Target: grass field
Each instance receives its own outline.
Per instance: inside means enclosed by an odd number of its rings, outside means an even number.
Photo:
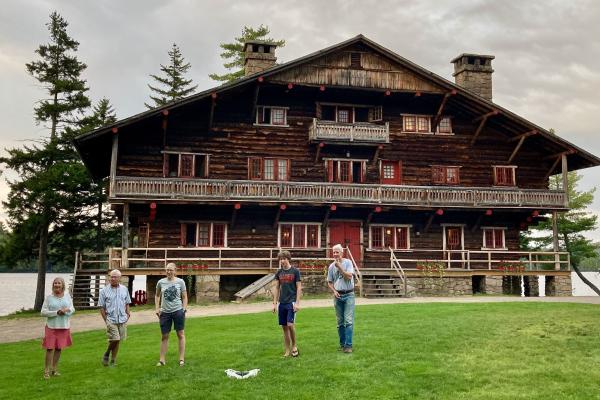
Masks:
[[[377,305],[357,307],[354,354],[337,352],[337,337],[333,308],[301,310],[297,321],[300,355],[298,359],[283,359],[281,334],[274,315],[268,313],[234,316],[188,319],[186,327],[188,345],[187,366],[177,367],[176,341],[173,335],[166,367],[154,367],[158,357],[159,333],[158,324],[130,326],[128,340],[122,344],[118,367],[106,368],[99,363],[105,346],[104,332],[96,331],[74,335],[74,346],[65,350],[60,367],[62,376],[43,381],[43,353],[39,340],[1,345],[0,399],[84,398],[98,399],[335,399],[600,399],[600,310],[597,305],[552,303],[508,303]],[[228,379],[223,371],[228,368],[243,370],[260,368],[261,372],[257,377],[245,380]]]

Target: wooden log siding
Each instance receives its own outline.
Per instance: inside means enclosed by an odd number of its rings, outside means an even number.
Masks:
[[[320,121],[314,118],[312,124],[309,129],[309,140],[324,140],[357,141],[380,143],[389,143],[389,122],[382,125],[367,123],[361,123],[345,124],[328,121]]]
[[[468,206],[483,207],[487,206],[508,207],[540,207],[563,208],[565,203],[565,193],[557,191],[524,189],[430,187],[401,185],[397,186],[296,182],[275,182],[193,179],[116,177],[112,199],[152,199],[219,200],[237,201],[250,200],[292,202],[378,204],[414,206]]]

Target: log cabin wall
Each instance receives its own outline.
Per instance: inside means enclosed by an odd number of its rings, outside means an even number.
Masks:
[[[379,155],[380,159],[401,160],[403,165],[403,183],[409,185],[431,186],[431,165],[445,165],[460,166],[460,186],[493,186],[492,165],[506,165],[517,143],[508,141],[509,135],[493,126],[484,128],[477,141],[471,146],[472,137],[479,124],[448,105],[444,114],[451,117],[454,135],[439,135],[408,133],[402,133],[402,114],[416,114],[435,115],[441,96],[429,95],[416,98],[412,95],[396,94],[386,97],[381,93],[340,92],[335,90],[321,92],[316,89],[273,87],[268,86],[260,89],[258,104],[289,107],[287,120],[289,127],[255,126],[249,90],[233,97],[217,99],[212,130],[208,128],[209,102],[190,105],[169,114],[165,139],[160,118],[149,120],[142,125],[131,128],[120,136],[117,176],[163,177],[163,150],[210,153],[209,178],[235,180],[248,179],[248,157],[271,157],[291,159],[291,181],[326,182],[326,169],[323,157],[368,159],[366,183],[379,184],[379,163],[372,163],[375,150],[372,146],[326,145],[321,151],[319,161],[315,163],[316,145],[308,142],[308,131],[316,112],[316,102],[374,105],[383,105],[383,120],[390,122],[390,141]],[[544,160],[533,141],[527,139],[510,165],[518,165],[516,172],[517,186],[521,188],[544,189],[548,183],[543,179],[553,160]]]

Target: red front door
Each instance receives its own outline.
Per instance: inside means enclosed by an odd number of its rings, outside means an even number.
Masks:
[[[361,234],[361,222],[345,222],[335,221],[333,222],[329,222],[329,234],[328,253],[331,258],[331,247],[336,244],[340,244],[345,247],[348,247],[356,264],[360,267],[362,263]],[[345,257],[349,258],[348,254],[345,254]]]

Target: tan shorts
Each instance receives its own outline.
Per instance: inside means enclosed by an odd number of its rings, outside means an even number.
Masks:
[[[112,324],[114,323],[107,322],[106,330],[108,341],[116,341],[125,340],[127,337],[127,327],[126,323]]]

